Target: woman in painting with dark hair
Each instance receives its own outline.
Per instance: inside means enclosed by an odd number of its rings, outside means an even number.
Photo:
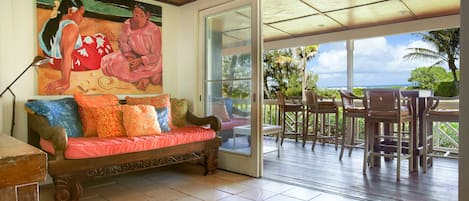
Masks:
[[[46,85],[45,90],[45,94],[61,94],[67,90],[70,86],[70,79],[71,71],[82,71],[100,69],[101,58],[108,53],[112,52],[112,48],[108,39],[102,34],[97,34],[94,36],[81,36],[79,32],[79,25],[83,19],[83,15],[85,10],[82,0],[62,0],[61,2],[55,1],[56,5],[49,20],[44,25],[39,34],[39,46],[47,57],[53,58],[51,64],[52,68],[56,69],[61,71],[61,78]]]
[[[145,90],[149,84],[160,85],[162,81],[162,66],[161,43],[161,32],[159,27],[150,21],[151,14],[142,4],[136,3],[132,10],[132,17],[124,22],[119,37],[119,45],[120,51],[117,51],[103,57],[101,62],[102,70],[105,75],[112,76],[126,82],[134,83],[137,89],[141,90]]]

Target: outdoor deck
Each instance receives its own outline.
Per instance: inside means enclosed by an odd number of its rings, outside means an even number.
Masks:
[[[458,199],[458,160],[454,159],[438,158],[434,158],[434,165],[425,175],[419,167],[419,172],[408,174],[408,161],[403,161],[401,172],[401,182],[396,182],[395,160],[389,162],[381,161],[381,167],[369,168],[366,176],[362,174],[362,169],[363,153],[362,149],[354,149],[351,157],[348,157],[348,149],[346,149],[343,160],[339,161],[340,148],[336,151],[333,145],[317,145],[314,152],[311,151],[311,143],[307,143],[306,147],[302,147],[302,143],[291,140],[286,140],[283,145],[280,158],[277,158],[277,153],[273,152],[264,154],[264,178],[281,181],[305,187],[316,189],[357,199],[370,200],[406,200],[419,201],[440,200],[449,201]],[[266,138],[263,145],[273,145],[274,141],[270,138]]]

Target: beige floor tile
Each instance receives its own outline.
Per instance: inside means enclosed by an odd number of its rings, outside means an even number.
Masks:
[[[148,197],[142,194],[141,194],[134,192],[125,192],[127,193],[122,193],[110,194],[102,195],[106,200],[113,201],[131,201],[129,200],[136,201],[151,201],[151,198]]]
[[[191,196],[198,198],[205,201],[214,201],[219,200],[232,195],[232,194],[224,192],[219,190],[213,189],[208,189],[208,190],[193,194]]]
[[[181,198],[179,199],[174,200],[176,201],[200,201],[200,199],[194,197],[188,196],[186,197]]]
[[[287,196],[292,197],[303,200],[309,200],[314,198],[320,195],[322,193],[319,191],[314,190],[298,187],[293,187],[293,188],[287,191],[282,193],[282,194]]]
[[[239,174],[223,171],[219,171],[214,175],[212,176],[220,177],[220,178],[232,181],[236,181],[236,182],[248,180],[253,178],[251,177]]]
[[[174,200],[189,196],[186,194],[167,187],[160,187],[150,186],[145,189],[140,191],[141,192],[151,199],[153,201],[159,201]]]
[[[96,196],[82,197],[81,196],[80,201],[108,201],[108,200],[98,195],[94,195]],[[42,199],[41,201],[43,201]]]
[[[301,200],[291,197],[280,194],[278,195],[276,195],[270,198],[266,199],[266,201],[301,201]]]
[[[338,195],[323,193],[320,194],[320,195],[310,200],[313,201],[356,201],[356,200],[344,197],[338,196]]]
[[[186,183],[179,185],[171,186],[169,187],[178,191],[191,195],[196,194],[200,192],[205,191],[209,189],[214,189],[208,186],[191,182],[192,183]]]
[[[250,200],[237,195],[233,195],[228,197],[227,197],[220,200],[221,201],[252,201]]]
[[[197,179],[194,180],[195,183],[198,183],[215,188],[216,187],[227,185],[234,183],[234,181],[223,179],[219,177],[211,176],[204,176],[206,177],[201,177]]]
[[[251,187],[244,185],[236,183],[232,183],[232,184],[220,186],[215,188],[217,189],[228,193],[235,194],[241,193],[241,192],[249,190]]]
[[[287,184],[276,182],[270,182],[260,187],[266,190],[274,192],[281,193],[285,192],[293,188],[294,186]]]
[[[258,188],[252,188],[249,190],[242,192],[238,194],[237,195],[247,199],[254,200],[265,200],[276,195],[277,195],[277,193],[262,189],[263,188],[256,187]]]

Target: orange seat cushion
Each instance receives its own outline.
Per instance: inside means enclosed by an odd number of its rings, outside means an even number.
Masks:
[[[179,128],[173,129],[169,132],[156,135],[141,136],[135,137],[110,137],[106,138],[92,137],[85,137],[69,138],[67,148],[64,153],[66,159],[79,159],[94,158],[120,154],[144,151],[166,147],[213,139],[216,135],[214,130],[208,128],[193,126],[187,126]],[[55,151],[51,142],[41,138],[40,141],[41,148],[51,154],[55,155]]]

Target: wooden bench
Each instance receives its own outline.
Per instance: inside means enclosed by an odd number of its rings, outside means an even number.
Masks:
[[[79,159],[66,159],[64,153],[67,148],[68,138],[63,127],[50,127],[48,120],[44,116],[33,114],[28,114],[28,143],[37,147],[42,148],[39,144],[40,138],[50,141],[53,145],[55,150],[55,155],[48,153],[48,173],[53,178],[55,187],[55,200],[79,200],[82,191],[81,181],[89,179],[105,177],[158,167],[170,165],[184,162],[197,160],[201,162],[205,169],[205,175],[215,173],[217,166],[217,157],[218,149],[221,144],[221,138],[217,137],[207,140],[144,151],[95,158]],[[189,123],[197,126],[210,125],[210,128],[217,131],[221,128],[220,118],[213,116],[202,118],[196,116],[190,112],[187,112],[186,118]]]

